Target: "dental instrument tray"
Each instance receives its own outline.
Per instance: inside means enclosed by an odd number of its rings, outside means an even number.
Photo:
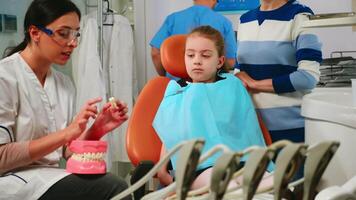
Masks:
[[[309,19],[312,20],[324,19],[337,18],[350,17],[354,17],[355,15],[355,13],[353,12],[350,12],[346,13],[333,13],[321,14],[313,15],[309,16]]]
[[[350,56],[344,56],[345,53],[356,53],[356,51],[337,51],[331,53],[330,58],[327,58],[322,61],[320,68],[320,80],[318,86],[325,87],[350,87],[351,85],[351,79],[355,79],[356,77],[356,59]],[[339,54],[340,56],[335,58],[335,54]]]
[[[355,25],[356,23],[356,13],[354,12],[347,12],[343,13],[331,13],[323,14],[311,15],[309,16],[309,20],[304,22],[303,27],[307,28],[308,27],[312,28],[313,27],[329,27],[344,26]]]

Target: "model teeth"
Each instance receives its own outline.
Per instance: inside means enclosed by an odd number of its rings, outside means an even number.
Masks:
[[[81,162],[86,162],[103,161],[104,159],[104,157],[105,153],[101,152],[97,153],[80,153],[82,154],[72,153],[74,154],[70,157],[73,159]]]

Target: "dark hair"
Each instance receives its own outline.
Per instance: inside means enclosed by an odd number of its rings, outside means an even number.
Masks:
[[[28,31],[29,31],[30,26],[34,26],[45,27],[60,17],[68,13],[73,12],[77,14],[80,20],[81,15],[80,11],[74,3],[70,0],[34,0],[29,7],[26,13],[24,21],[24,40],[20,44],[16,46],[11,48],[11,50],[7,49],[6,57],[11,55],[17,52],[24,50],[31,40],[30,36]]]
[[[191,31],[188,35],[188,37],[193,35],[197,35],[208,39],[214,42],[216,48],[218,53],[219,57],[225,55],[225,49],[224,40],[220,32],[212,27],[210,26],[199,26]],[[227,71],[225,64],[224,65],[222,68],[222,69]]]

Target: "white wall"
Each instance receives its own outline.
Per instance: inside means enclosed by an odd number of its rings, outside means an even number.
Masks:
[[[138,0],[134,0],[134,25],[135,23],[134,32],[136,54],[137,74],[139,91],[143,88],[144,84],[147,82],[146,74],[147,70],[146,57],[146,47],[147,41],[145,32],[146,28],[145,17],[145,7],[146,1]]]
[[[334,51],[346,50],[349,51],[356,50],[356,32],[352,30],[352,27],[334,27],[332,28],[321,28],[315,29],[315,31],[319,37],[323,45],[322,49],[324,58],[330,57],[330,53]],[[310,6],[313,10],[315,14],[322,13],[329,13],[348,12],[352,12],[352,0],[339,0],[335,1],[327,0],[300,0],[303,4]],[[356,52],[352,56],[356,57]]]
[[[0,32],[0,57],[2,57],[3,53],[6,48],[10,46],[14,46],[21,42],[22,42],[24,36],[23,32],[23,22],[25,13],[30,3],[30,0],[25,0],[27,1],[21,0],[1,0],[0,3],[0,14],[16,15],[17,17],[17,32],[10,33]]]

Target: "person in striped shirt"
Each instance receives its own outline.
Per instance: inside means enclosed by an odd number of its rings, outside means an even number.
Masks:
[[[322,59],[321,44],[316,35],[307,29],[303,28],[303,22],[308,21],[308,16],[313,14],[312,10],[295,0],[261,0],[260,7],[246,13],[241,16],[238,28],[238,66],[240,71],[237,75],[249,90],[252,96],[257,111],[261,116],[270,132],[271,136],[273,142],[283,139],[287,139],[296,142],[304,142],[304,120],[300,113],[302,97],[316,86],[320,76],[319,67]]]

